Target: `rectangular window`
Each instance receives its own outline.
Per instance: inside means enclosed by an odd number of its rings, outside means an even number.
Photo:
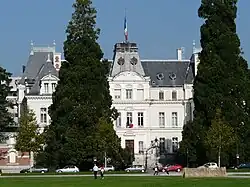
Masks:
[[[126,127],[129,128],[133,127],[132,120],[132,112],[127,112],[127,118]]]
[[[178,119],[177,112],[172,112],[172,127],[177,127],[178,125]]]
[[[40,111],[40,122],[43,123],[47,123],[47,108],[41,108]]]
[[[121,99],[121,89],[115,89],[114,92],[114,99]]]
[[[165,92],[161,91],[159,93],[159,100],[164,100],[164,93]]]
[[[119,111],[118,115],[119,114],[116,120],[116,127],[121,127],[121,113]]]
[[[52,83],[52,92],[54,92],[56,88],[56,83]]]
[[[139,154],[143,154],[144,152],[143,141],[139,141]]]
[[[125,140],[125,148],[129,150],[132,156],[133,154],[134,156],[134,140]]]
[[[137,99],[140,100],[144,100],[144,90],[142,89],[137,89]]]
[[[165,113],[163,112],[159,112],[159,125],[161,128],[165,127]]]
[[[176,91],[172,91],[172,100],[177,100],[177,92]]]
[[[144,116],[143,118],[143,112],[138,112],[138,125],[139,127],[143,127],[144,125],[144,118],[143,120]]]
[[[177,152],[179,147],[178,138],[179,137],[173,137],[172,140],[172,148],[173,152]]]
[[[166,151],[165,146],[165,138],[160,138],[160,142],[159,146],[160,150],[160,155],[166,154],[165,153],[165,149]]]
[[[44,83],[44,93],[49,93],[49,84],[48,83]]]
[[[126,99],[132,99],[132,89],[126,89]]]

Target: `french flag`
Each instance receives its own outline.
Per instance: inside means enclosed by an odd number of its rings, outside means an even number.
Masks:
[[[127,43],[128,39],[128,34],[127,21],[126,17],[125,15],[124,22],[124,32],[125,40]]]

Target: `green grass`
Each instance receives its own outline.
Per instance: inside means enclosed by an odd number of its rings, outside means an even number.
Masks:
[[[214,178],[200,179],[185,179],[178,177],[138,177],[133,176],[129,177],[107,177],[103,180],[100,179],[94,180],[93,177],[70,177],[40,178],[0,178],[0,187],[163,187],[167,186],[180,187],[246,187],[250,186],[250,179],[240,179],[224,178],[218,179]]]
[[[227,172],[250,172],[250,169],[236,169],[238,170],[232,169],[227,169]]]

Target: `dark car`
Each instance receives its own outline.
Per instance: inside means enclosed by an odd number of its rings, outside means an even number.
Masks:
[[[39,166],[35,166],[33,167],[21,170],[20,173],[30,173],[28,172],[37,173],[44,173],[48,172],[48,168],[46,168]]]
[[[250,163],[244,163],[240,164],[237,168],[238,169],[250,169]]]

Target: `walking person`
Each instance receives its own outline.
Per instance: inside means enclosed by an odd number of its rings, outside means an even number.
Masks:
[[[96,163],[93,168],[94,176],[95,179],[97,179],[97,174],[99,169],[96,165]]]
[[[104,166],[102,166],[100,171],[101,173],[101,179],[104,179],[104,173],[105,169],[104,171]]]
[[[154,175],[158,175],[158,166],[156,165],[154,169]]]

